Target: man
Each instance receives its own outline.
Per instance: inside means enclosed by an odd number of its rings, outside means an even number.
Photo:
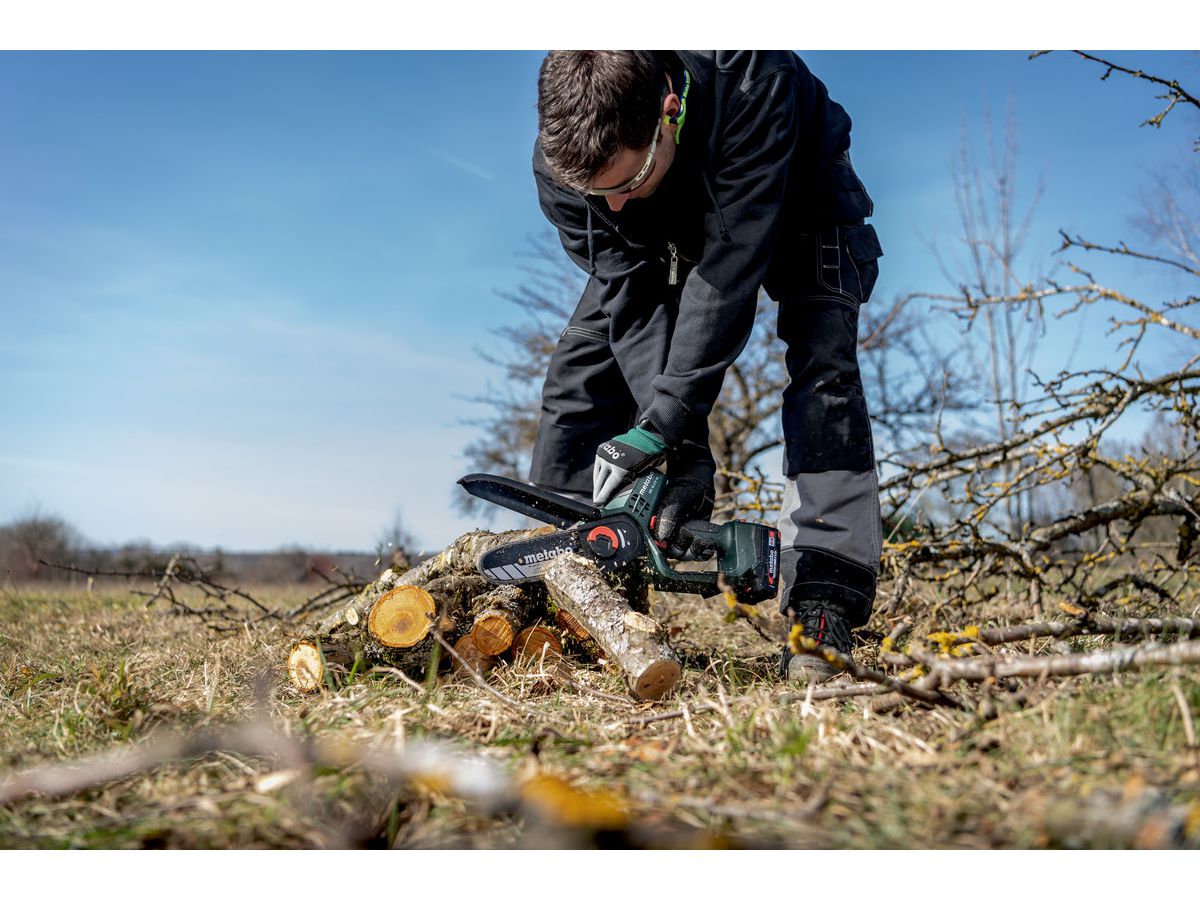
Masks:
[[[550,362],[531,474],[533,483],[604,503],[634,474],[665,461],[670,486],[655,524],[655,537],[680,547],[679,523],[711,514],[715,465],[708,444],[707,422],[727,368],[744,348],[752,328],[760,285],[778,305],[778,325],[791,381],[782,398],[786,488],[780,523],[783,544],[781,608],[819,642],[849,653],[850,629],[866,623],[873,602],[881,545],[881,527],[872,440],[856,355],[858,307],[869,299],[882,253],[873,227],[863,223],[873,204],[849,162],[850,119],[795,54],[788,52],[555,51],[546,57],[539,75],[539,130],[533,165],[541,206],[569,254],[591,277]],[[782,671],[789,679],[820,681],[837,673],[824,659],[792,655],[784,648]]]

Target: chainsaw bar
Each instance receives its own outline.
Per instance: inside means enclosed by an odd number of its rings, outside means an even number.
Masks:
[[[575,553],[591,559],[603,570],[618,571],[639,563],[643,554],[644,544],[640,530],[634,520],[627,516],[620,515],[605,518],[553,533],[510,543],[482,554],[478,561],[478,569],[487,580],[499,584],[525,583],[540,580],[545,570],[554,559],[564,554]]]
[[[562,496],[551,491],[500,476],[478,473],[464,476],[457,482],[473,496],[496,504],[513,511],[561,528],[568,528],[577,524],[598,519],[602,514],[598,508]]]

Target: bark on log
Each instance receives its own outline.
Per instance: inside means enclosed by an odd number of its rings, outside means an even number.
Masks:
[[[423,585],[437,578],[449,575],[478,575],[477,560],[481,554],[504,544],[545,533],[546,526],[533,529],[525,529],[494,533],[486,531],[473,531],[461,536],[440,553],[398,577],[397,585],[410,584]]]
[[[595,565],[573,554],[568,554],[555,559],[544,573],[544,581],[554,602],[575,617],[605,651],[609,659],[619,665],[632,695],[643,700],[658,700],[675,685],[681,675],[681,666],[661,632],[658,623],[646,615],[633,610],[628,602],[607,583]]]
[[[468,575],[454,574],[433,579],[421,585],[440,601],[453,600],[465,608],[473,604],[473,598],[491,591],[495,586],[480,575]]]
[[[480,652],[489,655],[498,655],[509,650],[518,632],[534,612],[532,600],[526,592],[512,585],[502,585],[471,601],[477,612],[471,630],[471,636]]]

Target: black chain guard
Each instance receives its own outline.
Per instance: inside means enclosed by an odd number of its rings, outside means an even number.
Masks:
[[[635,520],[628,516],[621,515],[604,518],[572,528],[504,545],[481,555],[477,563],[478,570],[488,581],[498,584],[519,584],[541,580],[543,572],[556,557],[573,552],[594,561],[602,570],[620,572],[639,565],[644,554],[644,538]]]

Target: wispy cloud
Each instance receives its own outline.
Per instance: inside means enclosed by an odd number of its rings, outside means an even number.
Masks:
[[[463,171],[488,181],[495,181],[495,176],[490,172],[474,164],[447,153],[440,149],[411,141],[406,141],[405,143]]]

